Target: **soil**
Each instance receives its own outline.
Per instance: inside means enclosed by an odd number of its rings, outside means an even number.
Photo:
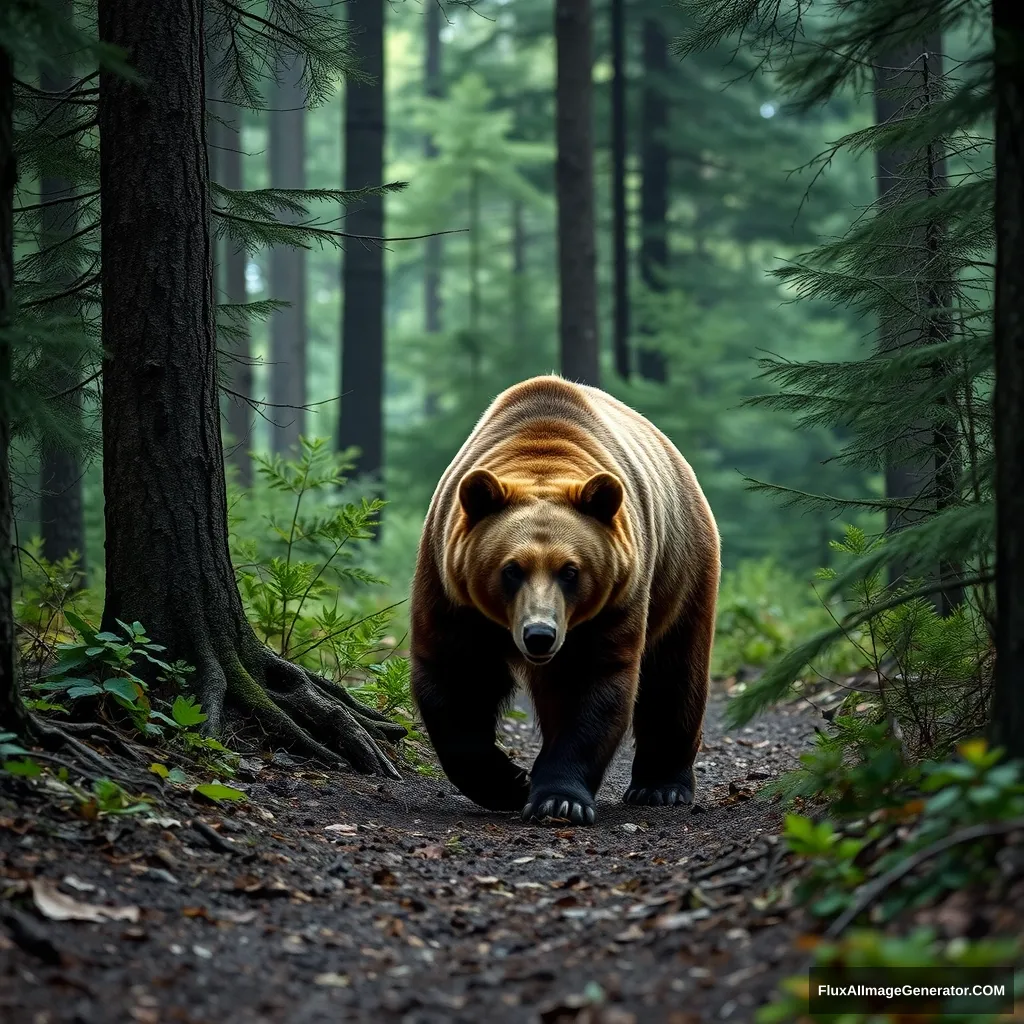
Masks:
[[[793,765],[819,718],[806,703],[781,707],[729,735],[722,730],[723,692],[713,694],[697,769],[698,801],[693,809],[628,807],[619,801],[628,781],[630,749],[621,750],[600,793],[596,826],[524,825],[514,816],[483,812],[453,791],[443,776],[409,775],[399,784],[313,768],[281,755],[242,762],[247,803],[231,806],[169,805],[168,818],[154,824],[135,816],[87,820],[39,786],[9,780],[0,791],[0,962],[0,1020],[28,1024],[142,1022],[309,1024],[316,1022],[598,1022],[628,1024],[751,1021],[782,977],[800,971],[805,957],[794,944],[803,923],[788,898],[790,864],[778,838],[781,812],[755,791]],[[126,908],[121,921],[54,920],[63,894],[76,903]],[[525,764],[536,747],[530,723],[508,720],[505,740]]]

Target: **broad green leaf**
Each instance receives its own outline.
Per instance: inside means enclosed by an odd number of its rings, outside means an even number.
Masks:
[[[247,795],[240,790],[218,783],[197,785],[192,791],[216,802],[225,801],[247,801]]]
[[[170,770],[163,764],[154,762],[149,765],[149,771],[157,775],[162,778],[167,779],[170,774]]]
[[[193,696],[178,696],[175,700],[171,710],[172,717],[181,727],[185,728],[199,724],[207,720],[208,716],[203,713],[201,707]]]
[[[132,680],[123,678],[116,678],[114,679],[106,680],[103,684],[104,691],[117,695],[134,704],[138,697],[138,689],[136,685]]]
[[[66,691],[68,697],[73,699],[100,694],[104,691],[99,686],[91,681],[83,684],[72,686]]]
[[[3,770],[12,775],[24,777],[34,777],[39,776],[42,772],[41,766],[34,760],[30,758],[23,758],[19,760],[12,760],[3,762],[2,766]]]

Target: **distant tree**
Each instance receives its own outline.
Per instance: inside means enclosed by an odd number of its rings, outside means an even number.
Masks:
[[[86,569],[82,481],[84,470],[75,447],[82,433],[80,350],[72,347],[55,352],[48,368],[49,384],[60,408],[60,418],[65,429],[61,438],[48,436],[43,439],[40,456],[40,527],[44,556],[51,561],[61,560],[73,552],[78,553],[80,569]],[[45,174],[40,183],[41,249],[59,251],[60,243],[69,239],[76,229],[77,215],[74,186],[67,178],[56,174]],[[40,88],[55,97],[72,87],[73,82],[66,57],[59,66],[45,61],[40,70]],[[46,261],[53,293],[66,292],[73,284],[75,275],[56,261]],[[54,6],[54,16],[71,19],[70,0],[60,0]],[[64,300],[62,312],[73,316],[75,299]]]
[[[596,386],[600,383],[593,176],[593,132],[592,33],[590,0],[555,0],[556,85],[556,187],[558,206],[557,222],[559,262],[561,372],[566,378]]]
[[[992,720],[995,737],[1012,758],[1024,758],[1024,283],[1020,269],[1024,266],[1024,60],[1024,6],[1014,0],[993,0],[996,176],[995,400],[994,406],[996,466],[997,560],[997,655]]]
[[[12,580],[13,576],[13,505],[9,455],[11,431],[9,402],[12,380],[11,332],[14,306],[13,283],[14,252],[13,248],[14,194],[18,174],[14,148],[14,57],[8,47],[14,42],[6,35],[0,35],[0,728],[25,736],[27,715],[19,695],[16,676],[17,650],[15,641]],[[13,17],[3,28],[9,32],[14,28]]]
[[[307,316],[306,252],[302,247],[279,245],[270,250],[269,290],[274,299],[288,304],[272,314],[270,325],[270,388],[271,450],[281,454],[297,451],[299,437],[305,433],[305,407],[307,403]],[[278,71],[279,76],[269,94],[269,174],[271,188],[300,190],[306,188],[305,171],[306,147],[305,143],[306,99],[302,78],[302,60],[294,57],[283,62]]]
[[[340,448],[356,447],[359,451],[355,472],[377,478],[383,472],[383,387],[385,331],[384,309],[385,297],[384,252],[380,240],[384,235],[384,199],[380,194],[371,194],[348,212],[345,231],[362,238],[349,240],[344,252],[342,302],[341,411],[337,441]],[[344,116],[344,189],[355,190],[378,185],[383,180],[385,133],[384,3],[380,0],[353,0],[346,6],[353,31],[353,48],[367,81],[348,80],[345,87]]]
[[[228,550],[226,488],[219,418],[216,346],[211,292],[210,193],[204,150],[203,12],[200,0],[99,0],[99,36],[129,53],[142,85],[100,73],[98,109],[102,216],[103,441],[106,542],[106,597],[102,624],[114,630],[118,620],[142,622],[177,657],[195,666],[194,686],[213,733],[221,728],[226,701],[254,716],[275,739],[331,765],[344,757],[358,770],[396,774],[374,741],[405,733],[357,703],[346,691],[283,659],[259,642],[245,616]],[[265,37],[267,21],[256,22]]]
[[[626,100],[627,96],[625,0],[611,0],[612,77],[610,82],[612,123],[611,128],[613,243],[613,268],[614,276],[613,351],[616,370],[621,379],[629,379],[631,366],[629,339],[630,316],[629,293],[629,269],[626,182],[627,153]]]
[[[440,99],[444,94],[444,84],[442,68],[442,47],[441,36],[442,12],[440,0],[428,0],[424,17],[425,31],[424,91],[427,98]],[[443,235],[433,234],[425,241],[424,270],[424,325],[426,333],[433,334],[441,331],[441,281],[443,261]],[[434,159],[438,154],[432,131],[425,138],[424,147],[426,159]]]
[[[640,274],[648,292],[659,294],[668,291],[669,256],[668,215],[670,180],[670,154],[668,137],[669,113],[667,82],[669,66],[668,41],[660,20],[660,11],[649,14],[643,21],[643,66],[642,105],[640,124],[641,183],[640,219],[641,229]],[[657,382],[667,381],[668,367],[664,353],[640,342],[637,354],[637,370],[643,378]],[[641,333],[652,333],[650,323],[642,326]]]

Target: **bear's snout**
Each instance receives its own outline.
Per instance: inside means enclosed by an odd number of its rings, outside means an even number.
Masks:
[[[554,623],[540,622],[526,624],[523,630],[523,644],[528,655],[539,658],[552,654],[557,638],[557,629]]]

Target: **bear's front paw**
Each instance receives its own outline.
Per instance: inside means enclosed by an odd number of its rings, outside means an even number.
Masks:
[[[594,823],[596,818],[596,808],[592,798],[578,793],[560,792],[556,790],[542,790],[532,793],[522,813],[523,821],[538,820],[548,818],[566,820],[578,825]]]

